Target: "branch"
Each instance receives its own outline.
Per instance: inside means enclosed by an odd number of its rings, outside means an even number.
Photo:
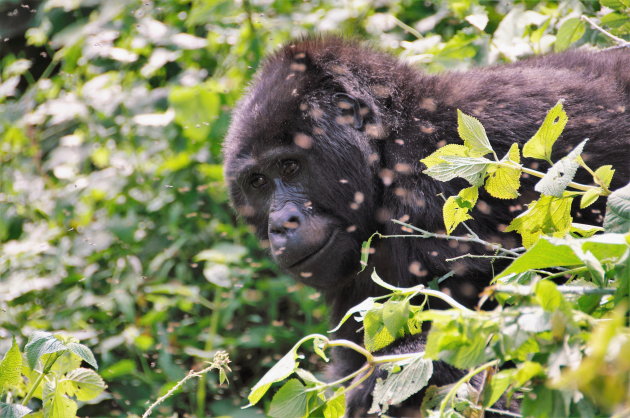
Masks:
[[[483,245],[499,251],[516,257],[520,256],[520,254],[514,251],[505,248],[498,244],[488,242],[479,238],[470,237],[452,236],[443,234],[433,233],[392,218],[392,222],[404,226],[421,233],[421,235],[384,235],[380,238],[434,238],[459,241],[462,242],[471,242]]]
[[[610,33],[597,24],[592,20],[583,14],[580,18],[580,19],[588,23],[594,28],[606,36],[613,40],[621,46],[630,46],[630,42],[627,41]]]
[[[595,288],[583,286],[560,285],[556,287],[562,294],[570,294],[583,295],[587,294],[604,295],[613,295],[617,290],[613,288]],[[532,295],[532,287],[524,285],[496,285],[491,287],[496,292],[520,295]]]

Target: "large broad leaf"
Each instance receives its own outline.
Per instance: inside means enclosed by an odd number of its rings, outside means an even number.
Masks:
[[[579,40],[584,35],[586,27],[584,22],[579,18],[570,18],[563,22],[559,29],[556,38],[555,48],[556,53],[565,50],[573,43]]]
[[[620,257],[628,250],[624,235],[607,233],[583,239],[569,238],[564,239],[544,237],[539,240],[525,253],[516,260],[494,279],[495,280],[508,275],[520,273],[531,270],[553,267],[565,267],[585,264],[581,257],[583,252],[590,252],[597,260],[612,259]],[[582,250],[576,253],[575,248]]]
[[[422,357],[418,357],[408,364],[404,366],[401,372],[395,374],[391,374],[384,380],[378,378],[373,393],[373,402],[369,413],[382,413],[386,412],[389,406],[398,404],[402,402],[425,387],[433,373],[433,362]]]
[[[76,343],[68,343],[67,346],[68,350],[77,355],[89,364],[96,369],[98,369],[98,365],[94,356],[91,350],[86,346],[82,344]]]
[[[462,112],[458,109],[457,113],[458,115],[458,132],[460,136],[464,141],[465,146],[470,149],[475,156],[482,156],[492,152],[493,151],[483,125],[477,119]]]
[[[630,229],[630,182],[629,184],[615,191],[608,197],[606,214],[604,220],[604,227],[607,232],[627,233]]]
[[[523,147],[523,157],[543,159],[551,162],[551,154],[553,145],[563,130],[568,120],[566,113],[563,108],[561,99],[547,114],[543,123],[536,133]]]
[[[571,212],[571,204],[573,199],[569,197],[558,197],[542,195],[538,200],[530,203],[528,210],[512,220],[506,231],[517,231],[522,237],[523,245],[528,248],[532,246],[541,235],[558,236],[563,236],[570,231],[572,221]]]
[[[60,385],[56,385],[54,380],[49,380],[44,383],[43,392],[43,404],[44,418],[72,418],[76,417],[76,413],[78,408],[77,404],[72,400],[65,396],[63,389]]]
[[[267,391],[273,383],[283,380],[295,371],[298,365],[297,358],[297,346],[294,346],[291,350],[270,369],[256,384],[251,390],[248,399],[252,405],[257,403]]]
[[[101,377],[94,370],[83,368],[78,368],[68,373],[60,382],[61,388],[67,395],[76,397],[79,401],[88,401],[94,398],[104,391],[107,386]]]
[[[42,355],[67,350],[66,345],[52,334],[48,332],[40,331],[36,331],[30,336],[29,341],[25,347],[25,351],[28,365],[31,369],[35,369],[38,361]]]
[[[0,417],[7,418],[20,418],[30,413],[31,409],[21,405],[17,404],[9,404],[0,402]]]
[[[543,177],[535,186],[535,190],[542,194],[561,197],[566,188],[573,179],[579,167],[579,158],[588,139],[585,139],[566,156],[552,166]]]
[[[303,417],[307,415],[307,408],[308,392],[306,392],[306,387],[297,379],[289,379],[278,391],[273,397],[268,414],[271,417],[277,418],[294,417]],[[315,391],[310,393],[315,395]]]
[[[15,339],[13,339],[12,345],[0,363],[0,394],[6,390],[17,387],[21,383],[21,379],[22,357]]]

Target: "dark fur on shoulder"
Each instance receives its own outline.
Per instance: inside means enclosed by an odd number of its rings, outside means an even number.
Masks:
[[[245,220],[255,227],[260,240],[268,243],[278,264],[300,281],[320,289],[332,311],[331,323],[336,323],[348,309],[367,297],[383,293],[368,277],[374,268],[384,280],[400,287],[424,283],[453,269],[456,274],[443,283],[444,289],[467,306],[475,305],[480,291],[490,282],[492,269],[502,267],[477,259],[463,259],[450,263],[444,260],[469,252],[482,253],[485,249],[441,240],[413,239],[388,239],[375,242],[368,267],[358,275],[360,244],[377,230],[384,234],[404,233],[389,219],[399,219],[431,231],[442,231],[442,196],[453,196],[466,184],[461,181],[439,182],[421,173],[424,168],[419,161],[447,143],[460,143],[457,132],[457,108],[481,120],[498,155],[503,156],[513,142],[523,143],[535,133],[548,110],[561,98],[570,120],[554,148],[556,160],[588,136],[584,158],[593,168],[610,163],[617,170],[611,188],[617,188],[628,182],[630,163],[630,51],[623,49],[599,52],[575,51],[523,60],[517,63],[435,75],[427,74],[388,55],[355,42],[333,37],[302,39],[289,44],[268,58],[235,111],[225,146],[225,172],[233,204]],[[484,239],[512,247],[519,245],[518,237],[500,232],[536,195],[526,179],[521,198],[513,201],[495,199],[481,192],[471,227]],[[333,354],[335,375],[344,375],[361,367],[363,359],[356,353],[340,349]],[[601,223],[604,208],[601,202],[577,215],[576,221]],[[362,342],[355,321],[349,321],[334,336]],[[435,381],[448,382],[456,375],[448,365],[436,367]],[[423,350],[421,339],[403,346],[410,351]],[[544,172],[548,166],[543,161],[525,160]],[[369,389],[353,398],[364,400],[369,409]],[[588,176],[578,177],[577,182],[589,182]],[[360,409],[360,401],[350,403]]]

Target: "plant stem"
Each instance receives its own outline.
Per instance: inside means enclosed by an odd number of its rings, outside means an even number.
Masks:
[[[452,401],[461,385],[468,382],[470,379],[487,368],[498,364],[499,360],[494,360],[483,364],[472,370],[463,377],[457,382],[453,386],[445,397],[441,402],[439,416],[444,416],[444,412],[448,403]]]
[[[21,405],[26,406],[33,396],[36,390],[45,376],[50,370],[50,369],[54,364],[61,354],[62,354],[66,351],[60,351],[62,352],[55,353],[50,355],[42,369],[41,373],[35,381],[31,387],[25,398],[23,400]]]
[[[325,347],[333,347],[340,346],[352,349],[363,355],[368,363],[373,363],[375,358],[369,351],[357,344],[349,340],[341,339],[337,340],[330,340],[325,343]]]
[[[616,42],[620,45],[626,46],[630,45],[630,42],[627,41],[614,35],[607,31],[597,24],[592,20],[583,14],[580,18],[580,19],[587,22],[588,23],[597,30],[603,34]]]
[[[211,304],[212,310],[208,335],[204,349],[207,352],[212,350],[214,338],[217,335],[219,323],[219,307],[221,300],[221,292],[219,287],[216,286],[213,301]],[[197,385],[196,399],[197,407],[197,416],[200,417],[205,416],[206,402],[206,375],[202,374],[199,378]],[[206,298],[198,297],[199,301],[204,301],[209,303]],[[202,303],[204,306],[208,307],[208,304]]]
[[[470,237],[452,236],[443,234],[433,233],[414,226],[394,219],[391,221],[404,226],[421,233],[421,235],[383,235],[382,238],[406,238],[410,237],[415,238],[435,238],[465,242],[470,242],[477,243],[516,257],[520,256],[520,254],[511,250],[504,248],[500,245],[488,242],[479,238]]]
[[[588,191],[596,187],[592,186],[591,186],[573,182],[569,182],[568,185],[569,186],[575,189],[583,191]],[[521,165],[520,167],[523,172],[531,175],[536,177],[543,178],[545,174],[541,172],[531,169],[528,168]],[[510,165],[509,166],[513,168],[515,167],[511,165]]]

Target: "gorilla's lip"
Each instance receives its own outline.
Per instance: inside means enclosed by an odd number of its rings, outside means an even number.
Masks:
[[[333,243],[335,239],[337,234],[337,230],[334,230],[327,239],[325,243],[318,249],[289,266],[287,268],[291,270],[294,269],[300,265],[305,263],[310,260],[317,257],[320,254],[326,251],[329,246]]]

